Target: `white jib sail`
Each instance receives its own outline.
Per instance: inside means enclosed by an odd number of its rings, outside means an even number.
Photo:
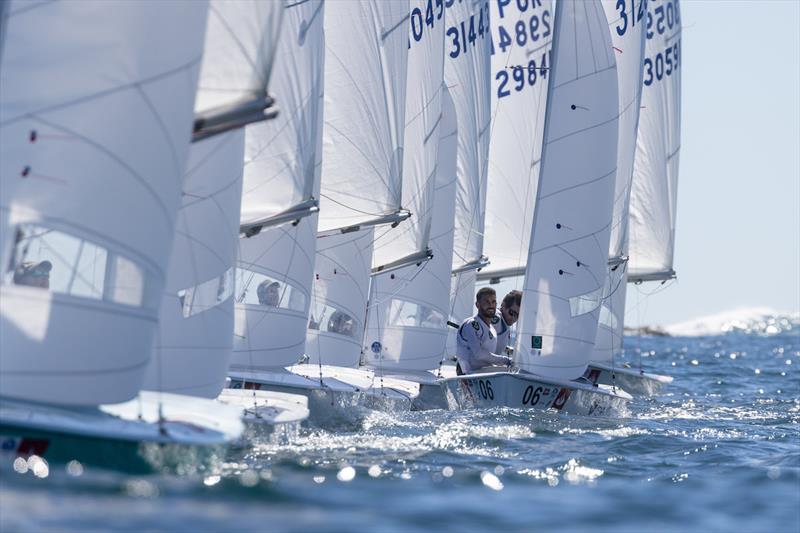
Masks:
[[[516,349],[519,367],[543,376],[558,379],[575,379],[585,371],[595,339],[607,264],[615,182],[618,127],[618,93],[616,65],[607,22],[600,3],[563,0],[556,4],[555,30],[544,138],[543,157],[526,272]]]
[[[280,101],[281,112],[276,119],[247,126],[244,182],[242,200],[242,227],[260,229],[260,233],[239,240],[239,262],[236,274],[236,309],[232,371],[250,371],[279,368],[296,363],[304,352],[316,246],[317,215],[313,214],[320,187],[324,60],[324,3],[320,0],[287,3],[270,89]]]
[[[644,5],[646,0],[603,0],[602,5],[608,21],[612,44],[616,56],[619,93],[619,130],[617,156],[617,173],[614,197],[614,207],[609,250],[609,263],[606,275],[606,285],[600,311],[597,335],[592,356],[592,361],[609,362],[622,351],[627,273],[625,258],[628,254],[628,229],[630,196],[642,87],[642,60],[644,53],[647,13]]]
[[[327,3],[325,18],[325,100],[323,142],[323,166],[319,229],[323,232],[390,220],[398,215],[401,205],[401,188],[403,156],[402,147],[405,122],[405,101],[409,13],[407,1],[367,2],[356,0],[339,0]]]
[[[5,396],[44,402],[91,405],[128,401],[140,390],[150,355],[172,243],[192,125],[193,111],[208,5],[204,2],[16,2],[9,6],[0,85],[0,230],[3,273],[0,301],[0,351],[3,357],[0,386]]]
[[[647,4],[646,48],[643,63],[643,87],[630,206],[630,236],[628,272],[629,281],[663,280],[674,277],[673,261],[680,140],[680,97],[682,56],[680,7],[678,0],[650,0]]]
[[[396,228],[387,228],[376,230],[373,258],[373,266],[378,269],[388,265],[414,263],[426,258],[432,223],[434,192],[436,185],[436,160],[441,114],[441,96],[444,62],[444,22],[443,3],[436,11],[431,0],[412,0],[408,30],[408,65],[407,70],[401,206],[410,211],[411,216]]]
[[[159,326],[154,352],[143,389],[211,398],[216,398],[224,386],[232,350],[234,273],[238,239],[244,145],[244,127],[192,143],[183,189],[183,199],[176,225],[175,239],[161,307]]]
[[[265,109],[272,104],[267,92],[280,30],[284,3],[279,1],[243,0],[210,0],[204,56],[196,104],[195,136],[204,136],[265,119]]]
[[[522,276],[527,258],[540,165],[544,119],[552,39],[553,18],[550,2],[525,2],[494,3],[491,17],[493,48],[490,77],[492,84],[492,107],[485,231],[489,238],[484,241],[484,251],[492,263],[480,272],[479,278],[486,279],[507,276]]]
[[[365,363],[377,369],[386,370],[427,370],[435,368],[443,358],[447,336],[446,320],[448,320],[455,204],[457,135],[455,111],[448,90],[442,87],[441,119],[434,135],[429,142],[437,143],[436,182],[430,244],[434,256],[431,260],[418,266],[408,266],[391,273],[374,276],[370,288],[370,302],[367,331],[363,348]]]

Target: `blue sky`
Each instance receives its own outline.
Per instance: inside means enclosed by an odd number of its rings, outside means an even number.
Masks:
[[[785,312],[800,312],[800,0],[745,1],[711,0],[682,0],[682,131],[674,266],[679,278],[662,286],[656,283],[628,287],[625,325],[672,324],[741,307],[768,307]],[[521,280],[508,280],[495,287],[501,293],[521,286]]]
[[[683,20],[682,136],[675,258],[678,281],[645,299],[644,294],[661,288],[652,284],[639,286],[641,307],[636,310],[637,288],[629,286],[627,324],[669,324],[742,306],[766,306],[782,311],[800,311],[800,30],[800,3],[796,0],[758,1],[685,0],[681,3]]]

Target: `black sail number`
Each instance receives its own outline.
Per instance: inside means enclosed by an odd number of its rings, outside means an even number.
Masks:
[[[542,387],[537,387],[535,388],[531,385],[526,388],[524,392],[522,402],[523,405],[528,405],[533,406],[537,405],[540,400],[542,391]]]
[[[493,391],[490,380],[478,380],[480,394],[483,399],[489,399],[493,401],[494,397]]]

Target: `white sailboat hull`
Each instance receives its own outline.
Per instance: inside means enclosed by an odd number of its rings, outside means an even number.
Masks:
[[[213,400],[163,393],[143,392],[136,398],[124,403],[94,407],[61,406],[0,398],[0,442],[3,452],[21,456],[38,455],[52,462],[64,462],[74,459],[84,463],[124,470],[150,470],[163,467],[168,462],[201,461],[202,450],[212,451],[230,444],[240,438],[244,427],[241,421],[241,409],[224,405]],[[174,454],[167,453],[167,448],[177,447]]]
[[[624,391],[603,385],[595,386],[591,384],[550,379],[524,372],[485,372],[443,379],[440,384],[445,387],[448,401],[452,406],[460,409],[506,407],[545,411],[550,410],[572,415],[617,416],[625,411],[626,404],[632,397]]]
[[[364,408],[386,411],[405,411],[411,408],[412,403],[419,393],[419,383],[386,376],[382,379],[370,370],[347,368],[327,365],[305,364],[271,371],[247,372],[230,372],[231,387],[235,389],[278,391],[293,394],[303,395],[307,398],[311,422],[326,425],[357,421],[365,414]]]
[[[648,373],[640,370],[610,365],[592,361],[583,376],[593,384],[615,386],[619,387],[629,393],[634,395],[651,396],[659,393],[664,386],[670,384],[674,379],[670,376]]]

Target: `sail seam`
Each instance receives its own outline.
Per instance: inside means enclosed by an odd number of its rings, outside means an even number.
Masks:
[[[564,192],[578,188],[607,179],[609,177],[615,175],[616,167],[608,173],[596,178],[568,187],[563,188],[539,197],[539,201],[543,200]]]

